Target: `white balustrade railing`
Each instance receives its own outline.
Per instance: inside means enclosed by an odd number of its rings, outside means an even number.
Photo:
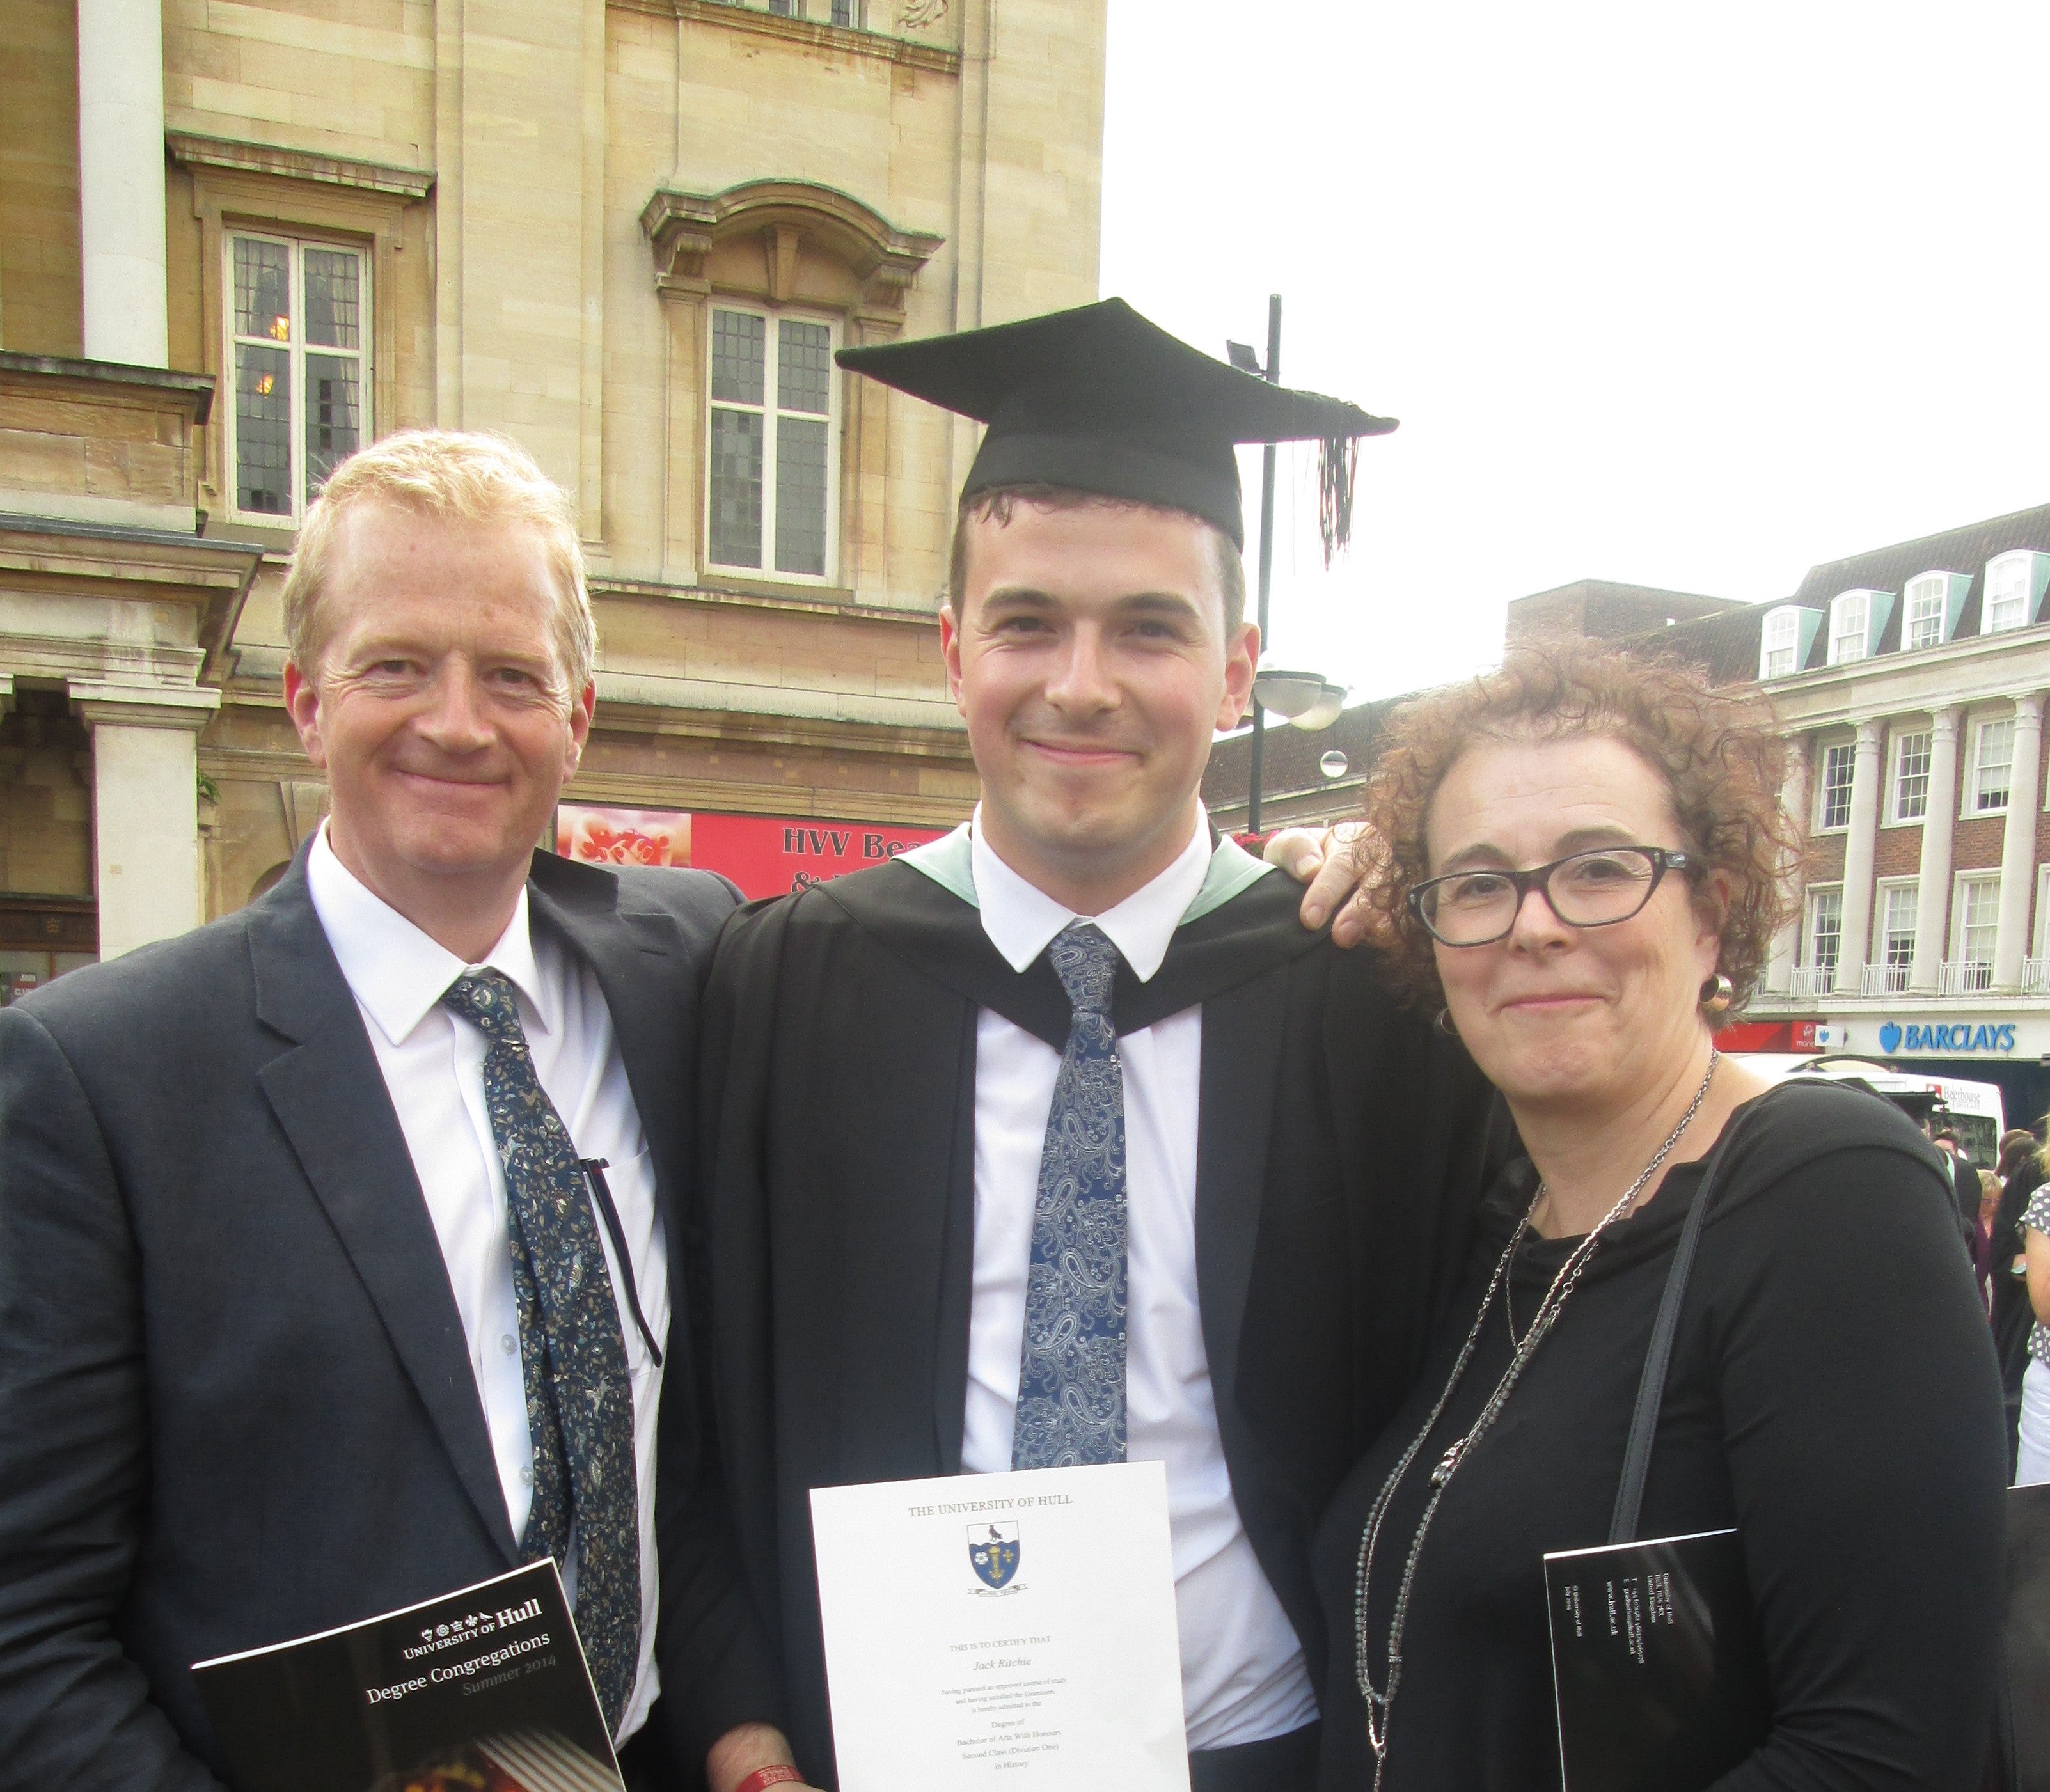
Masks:
[[[2022,989],[2025,993],[2035,994],[2050,993],[2050,957],[2027,957],[2023,963]]]
[[[1829,994],[1834,987],[1836,967],[1830,965],[1795,966],[1791,971],[1789,995],[1796,998],[1816,997]]]
[[[1945,995],[1984,993],[1991,988],[1993,967],[1990,960],[1969,959],[1943,960],[1941,968],[1940,991]]]
[[[1909,966],[1905,964],[1883,964],[1866,965],[1862,972],[1861,992],[1868,997],[1904,993],[1908,987]]]

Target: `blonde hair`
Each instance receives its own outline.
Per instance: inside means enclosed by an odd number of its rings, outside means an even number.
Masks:
[[[538,532],[556,587],[558,658],[567,680],[566,707],[592,682],[597,641],[576,519],[569,499],[520,444],[493,433],[415,430],[388,434],[342,462],[306,513],[283,591],[283,620],[290,657],[306,676],[314,676],[330,633],[322,613],[341,524],[353,508],[367,503],[391,504],[427,516],[527,524]]]

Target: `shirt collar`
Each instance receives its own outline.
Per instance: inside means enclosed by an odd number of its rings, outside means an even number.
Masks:
[[[330,846],[324,822],[310,854],[306,875],[314,909],[349,988],[392,1045],[403,1043],[466,969],[490,968],[502,972],[522,998],[522,1024],[551,1034],[558,1018],[532,950],[527,890],[522,886],[506,930],[478,966],[468,965],[371,891],[342,863]]]
[[[1199,802],[1191,839],[1172,864],[1134,894],[1097,917],[1080,917],[1035,886],[1000,859],[983,836],[980,804],[970,828],[972,875],[981,924],[992,941],[1015,971],[1023,972],[1064,928],[1078,919],[1090,919],[1102,929],[1143,984],[1159,971],[1176,927],[1202,886],[1212,851],[1206,813]]]

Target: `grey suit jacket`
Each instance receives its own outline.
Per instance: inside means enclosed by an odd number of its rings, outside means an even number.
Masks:
[[[0,1788],[202,1788],[222,1765],[188,1670],[193,1661],[345,1623],[503,1572],[516,1556],[463,1333],[435,1234],[364,1025],[313,910],[302,857],[275,890],[238,916],[60,980],[0,1014]],[[654,1162],[673,1257],[681,1249],[699,988],[719,928],[738,893],[703,873],[605,871],[537,854],[529,890],[535,925],[554,929],[593,966],[606,997]],[[663,1666],[671,1734],[695,1748],[762,1704],[727,1638],[739,1623],[716,1539],[694,1541],[679,1586],[664,1585]],[[659,1493],[672,1507],[698,1468],[690,1364],[680,1348],[668,1368]],[[672,1342],[684,1344],[687,1276],[676,1262]]]

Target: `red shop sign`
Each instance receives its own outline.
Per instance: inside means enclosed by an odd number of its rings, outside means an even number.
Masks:
[[[558,812],[557,850],[564,855],[591,863],[690,866],[717,871],[732,879],[750,899],[785,894],[880,863],[914,847],[940,837],[946,830],[859,821],[626,809],[564,803]]]

